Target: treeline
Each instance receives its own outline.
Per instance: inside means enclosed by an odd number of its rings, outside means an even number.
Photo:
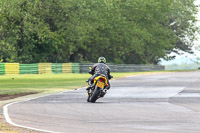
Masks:
[[[172,51],[182,50],[187,52],[191,52],[191,47],[195,38],[195,34],[198,30],[195,24],[196,20],[194,16],[197,12],[197,7],[193,4],[194,0],[0,0],[0,62],[14,62],[25,63],[48,62],[96,62],[99,56],[105,56],[108,62],[117,63],[145,64],[152,63],[157,64],[160,60],[160,58],[166,58],[171,59],[165,56]]]

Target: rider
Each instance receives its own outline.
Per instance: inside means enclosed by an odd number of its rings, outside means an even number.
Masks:
[[[106,63],[106,59],[103,57],[99,57],[98,62],[99,63],[94,64],[92,67],[92,69],[90,69],[89,73],[93,75],[94,76],[92,76],[88,79],[89,87],[85,90],[87,90],[91,89],[93,85],[92,86],[94,78],[101,75],[102,74],[104,74],[106,76],[108,85],[105,89],[106,90],[107,90],[111,87],[110,86],[109,80],[114,77],[110,75],[110,68],[104,63]]]

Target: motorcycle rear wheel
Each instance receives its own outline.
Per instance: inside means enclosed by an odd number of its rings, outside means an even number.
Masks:
[[[95,103],[99,96],[100,92],[100,88],[99,87],[95,87],[95,89],[92,95],[89,100],[91,103]]]

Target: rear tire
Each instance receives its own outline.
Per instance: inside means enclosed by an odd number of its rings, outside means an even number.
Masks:
[[[95,87],[95,89],[92,96],[91,95],[91,99],[89,100],[91,103],[95,103],[98,98],[98,97],[100,93],[100,88],[99,87]]]

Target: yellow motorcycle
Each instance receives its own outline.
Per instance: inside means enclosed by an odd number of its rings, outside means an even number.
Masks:
[[[105,93],[106,95],[107,89],[106,91],[105,87],[108,86],[107,81],[107,79],[105,75],[101,74],[101,75],[94,78],[94,82],[92,88],[89,90],[87,90],[88,97],[87,101],[93,103],[95,103],[98,98],[104,97]]]

